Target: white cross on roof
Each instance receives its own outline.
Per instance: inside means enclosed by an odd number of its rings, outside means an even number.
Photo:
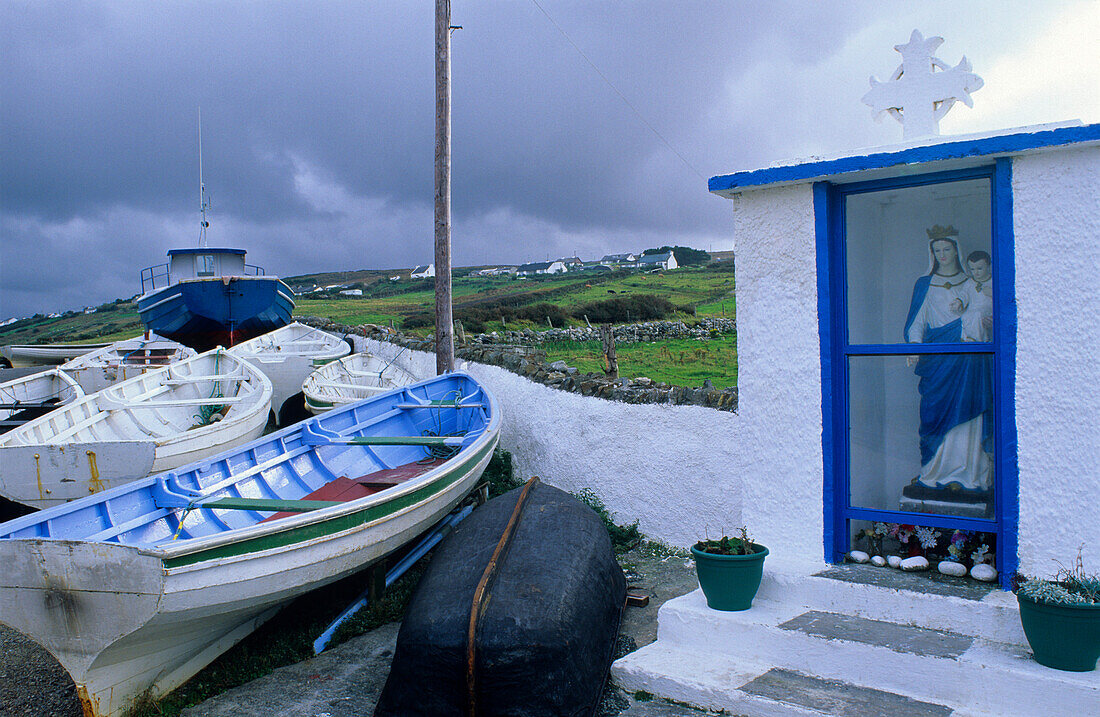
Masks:
[[[957,66],[952,67],[932,54],[944,40],[938,36],[925,39],[919,31],[914,30],[908,43],[894,47],[902,56],[902,62],[887,82],[879,82],[871,75],[871,89],[861,100],[872,108],[876,121],[880,121],[883,113],[888,113],[902,124],[904,139],[939,135],[938,121],[949,111],[956,101],[961,101],[968,106],[974,106],[970,94],[983,86],[983,80],[971,71],[971,66],[965,55]]]

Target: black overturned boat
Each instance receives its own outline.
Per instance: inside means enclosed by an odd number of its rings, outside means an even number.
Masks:
[[[391,671],[374,713],[375,717],[472,716],[586,717],[595,714],[611,662],[626,594],[626,582],[603,523],[592,510],[567,493],[532,479],[527,485],[491,500],[466,519],[441,543],[414,594],[400,631]]]

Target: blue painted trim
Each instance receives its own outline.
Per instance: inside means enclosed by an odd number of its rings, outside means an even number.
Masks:
[[[187,248],[185,249],[172,249],[168,251],[168,256],[187,255],[220,254],[231,254],[244,256],[247,251],[243,249],[223,248]]]
[[[1014,255],[1014,236],[1012,226],[1011,159],[999,158],[993,166],[842,185],[818,182],[813,185],[818,283],[819,336],[821,343],[822,379],[824,537],[826,560],[840,561],[849,548],[849,520],[903,522],[939,527],[997,533],[997,563],[1005,588],[1017,569],[1019,491],[1014,400],[1015,386],[1016,318]],[[943,344],[847,344],[845,233],[845,202],[847,195],[896,187],[980,178],[990,178],[993,258],[997,269],[994,339],[991,343]],[[904,355],[925,353],[993,353],[995,357],[995,519],[977,519],[853,507],[849,507],[848,362],[852,355]]]
[[[822,407],[822,439],[824,554],[826,562],[836,561],[835,549],[838,530],[843,531],[843,521],[838,525],[835,507],[839,501],[834,491],[835,459],[833,448],[835,444],[834,427],[834,408],[832,403],[834,379],[833,374],[833,344],[829,250],[830,187],[828,183],[821,182],[813,184],[813,199],[815,222],[819,334],[821,369]]]
[[[999,154],[1012,154],[1024,151],[1100,140],[1100,123],[1081,126],[1004,135],[979,139],[948,142],[899,150],[748,171],[712,177],[708,182],[709,191],[716,192],[748,187],[756,187],[784,182],[792,182],[867,170],[945,160],[970,158]]]
[[[1018,568],[1019,480],[1017,433],[1015,407],[1015,382],[1017,323],[1017,309],[1015,289],[1015,276],[1012,177],[1011,158],[1001,158],[996,161],[994,173],[992,216],[993,238],[993,260],[998,271],[994,284],[996,315],[993,340],[996,347],[994,412],[996,426],[995,477],[997,513],[1000,517],[996,558],[1002,588],[1011,590],[1011,580]]]
[[[962,353],[993,353],[996,345],[992,343],[968,341],[964,343],[927,343],[915,344],[905,343],[883,344],[853,344],[846,346],[846,352],[850,354],[871,355],[889,355],[902,356],[945,353],[957,354]]]
[[[850,520],[860,520],[910,524],[922,526],[989,532],[995,532],[997,528],[996,520],[990,519],[968,518],[935,514],[916,513],[901,511],[853,507],[846,510],[846,517]]]

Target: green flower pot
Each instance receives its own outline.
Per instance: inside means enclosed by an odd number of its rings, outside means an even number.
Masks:
[[[1100,604],[1064,605],[1036,602],[1024,596],[1017,594],[1022,625],[1036,661],[1043,665],[1060,670],[1085,672],[1095,670],[1100,653]]]
[[[770,551],[762,545],[752,544],[755,552],[749,555],[722,555],[703,552],[692,546],[691,551],[695,561],[698,580],[710,608],[723,611],[739,611],[749,609],[760,585],[764,560]]]

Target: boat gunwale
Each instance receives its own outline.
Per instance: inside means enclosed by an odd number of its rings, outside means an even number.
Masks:
[[[186,283],[220,281],[224,279],[239,280],[252,280],[273,281],[285,288],[286,292],[279,291],[278,285],[275,289],[290,300],[292,307],[297,305],[293,298],[293,292],[287,284],[279,277],[267,275],[255,276],[230,274],[213,277],[190,277],[173,282],[166,286],[148,291],[135,299],[135,304],[155,295]],[[152,306],[144,307],[146,312],[163,302],[158,302]],[[143,310],[139,307],[139,312]]]
[[[139,552],[162,560],[170,574],[195,566],[203,566],[210,561],[252,557],[265,551],[299,547],[322,541],[330,540],[344,533],[370,529],[430,503],[441,492],[449,488],[449,484],[439,491],[434,491],[413,503],[376,518],[333,531],[254,550],[246,550],[237,555],[217,555],[188,561],[190,556],[217,550],[226,546],[248,543],[284,533],[289,533],[345,518],[400,499],[411,493],[456,474],[466,475],[473,466],[487,458],[487,448],[495,447],[500,433],[493,433],[489,445],[481,447],[461,463],[450,466],[444,464],[402,485],[390,487],[378,493],[322,509],[283,518],[209,536],[178,541],[166,547],[130,545]],[[170,565],[174,561],[185,561]],[[445,472],[438,469],[449,468]]]

